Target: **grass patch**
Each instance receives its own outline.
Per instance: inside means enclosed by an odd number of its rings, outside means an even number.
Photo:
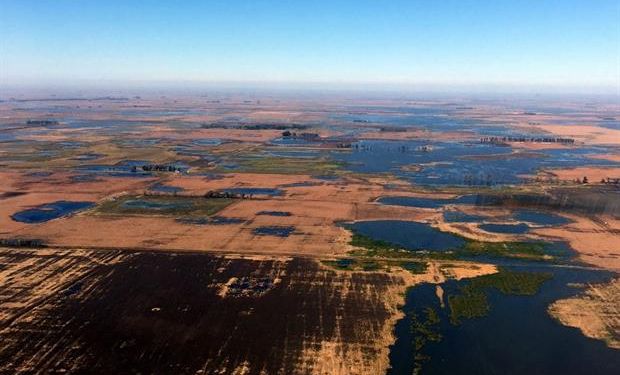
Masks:
[[[442,336],[439,330],[440,318],[436,311],[430,307],[425,307],[419,314],[413,311],[409,314],[411,318],[410,329],[413,334],[414,358],[414,367],[413,374],[417,374],[421,371],[423,363],[429,360],[429,356],[422,353],[422,351],[429,342],[441,342]]]
[[[367,249],[368,250],[373,250],[377,251],[384,250],[392,250],[396,248],[400,248],[399,246],[382,240],[376,240],[364,235],[354,233],[350,242],[350,245]]]
[[[391,268],[395,267],[402,268],[414,274],[420,274],[425,272],[427,267],[426,262],[386,260],[387,259],[367,259],[355,257],[356,258],[343,258],[335,260],[324,260],[320,262],[329,267],[340,270],[355,271],[390,271]]]
[[[213,199],[198,197],[168,196],[125,196],[102,203],[97,209],[97,213],[109,215],[139,215],[170,216],[175,217],[180,216],[189,217],[213,215],[234,202],[234,199],[229,199],[221,198]]]
[[[402,246],[381,240],[376,240],[370,237],[360,234],[354,233],[349,243],[350,245],[359,248],[348,253],[355,256],[366,257],[389,258],[393,258],[430,259],[455,259],[455,254],[450,252],[432,252],[424,253],[408,250]]]
[[[539,241],[523,242],[487,242],[471,240],[463,237],[466,242],[463,247],[454,249],[454,251],[433,251],[421,253],[420,251],[411,251],[399,245],[382,240],[377,240],[365,235],[359,234],[354,232],[349,244],[359,249],[350,252],[351,255],[369,257],[392,258],[418,258],[444,260],[451,260],[459,258],[465,258],[473,256],[484,256],[510,258],[517,258],[531,260],[554,260],[555,258],[546,252],[548,244]]]
[[[499,273],[481,276],[473,279],[463,286],[459,288],[460,293],[448,296],[448,302],[450,309],[450,319],[451,323],[457,325],[464,319],[470,319],[485,316],[490,309],[487,294],[489,289],[495,289],[504,294],[509,295],[533,295],[537,293],[543,283],[553,276],[548,273],[526,272],[516,272],[500,269]]]
[[[540,260],[548,258],[548,257],[545,253],[546,244],[542,242],[491,242],[473,241],[469,240],[464,246],[463,251],[465,255],[489,255],[493,256],[526,258],[536,260]]]
[[[325,158],[288,158],[265,156],[249,157],[231,161],[238,165],[237,171],[260,173],[306,174],[317,175],[326,175],[333,174],[342,167],[342,163],[332,161]]]

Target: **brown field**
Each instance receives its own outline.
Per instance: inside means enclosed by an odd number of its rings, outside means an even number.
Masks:
[[[611,270],[616,272],[620,272],[620,253],[618,245],[620,238],[620,220],[609,217],[604,217],[600,220],[593,220],[585,217],[574,215],[568,215],[574,222],[558,228],[544,228],[536,229],[534,232],[539,235],[568,241],[570,245],[578,254],[579,259],[585,262],[602,268]]]
[[[605,341],[609,347],[620,349],[620,279],[615,279],[608,283],[602,284],[588,285],[585,291],[578,296],[554,302],[549,308],[549,313],[557,319],[564,325],[577,328],[581,330],[585,336]]]
[[[431,264],[426,274],[414,276],[404,271],[380,272],[352,272],[327,269],[314,260],[299,258],[225,256],[204,254],[116,251],[0,249],[0,259],[5,266],[0,272],[3,284],[0,300],[0,329],[3,339],[0,345],[0,372],[36,373],[65,372],[114,373],[130,371],[153,373],[167,373],[288,374],[292,373],[367,374],[382,373],[386,371],[388,347],[393,341],[392,326],[402,313],[398,308],[403,302],[405,288],[419,282],[441,283],[447,278],[464,278],[496,272],[494,266],[464,263]]]
[[[620,178],[620,167],[575,167],[577,168],[563,169],[552,169],[541,171],[545,175],[552,175],[563,181],[573,181],[577,179],[581,180],[585,177],[587,177],[589,182],[594,183],[598,183],[603,179],[616,179]]]

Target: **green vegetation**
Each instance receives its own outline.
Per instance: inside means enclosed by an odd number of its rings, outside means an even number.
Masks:
[[[467,319],[485,316],[488,312],[490,308],[487,298],[487,293],[489,289],[495,289],[504,294],[511,295],[533,295],[537,293],[541,285],[547,280],[551,278],[551,274],[546,273],[526,272],[515,272],[502,269],[498,273],[489,275],[481,276],[473,279],[468,283],[460,288],[460,294],[448,296],[448,301],[450,309],[450,319],[452,324],[459,324],[463,318]]]
[[[354,233],[350,242],[350,245],[367,249],[368,250],[380,251],[381,250],[393,250],[400,247],[397,245],[381,240],[376,240],[364,235]]]
[[[234,199],[219,198],[213,199],[198,197],[170,196],[125,196],[117,199],[107,201],[101,204],[97,209],[97,213],[111,215],[143,215],[170,216],[174,217],[181,216],[187,217],[198,216],[204,217],[205,216],[213,215],[232,203]]]
[[[546,253],[547,244],[539,241],[519,242],[492,242],[476,241],[463,237],[466,245],[453,251],[420,253],[408,250],[399,245],[381,240],[377,240],[370,237],[356,233],[354,233],[349,245],[359,248],[351,252],[352,255],[369,257],[392,258],[413,258],[436,259],[447,260],[481,255],[494,257],[517,258],[531,260],[555,260],[553,256]]]
[[[414,274],[424,273],[426,270],[426,262],[406,261],[401,261],[377,259],[365,259],[361,257],[355,257],[353,258],[345,258],[334,260],[323,260],[322,264],[339,270],[358,271],[389,271],[391,267],[397,267],[402,268]]]
[[[485,316],[488,312],[490,307],[489,306],[486,295],[483,291],[473,288],[466,287],[461,290],[462,294],[449,296],[448,300],[450,309],[450,320],[453,325],[459,324],[462,318],[468,319]]]
[[[332,161],[326,158],[291,158],[270,156],[260,155],[253,157],[244,157],[237,160],[230,160],[238,165],[237,171],[258,173],[299,174],[324,175],[334,174],[341,168],[342,164],[337,162]],[[222,170],[223,173],[228,170]]]
[[[449,252],[436,252],[426,253],[422,255],[418,252],[411,251],[406,249],[401,246],[380,240],[376,240],[364,235],[354,233],[350,242],[348,243],[352,246],[359,248],[350,252],[350,255],[367,257],[388,258],[392,258],[429,259],[454,259],[456,254]]]
[[[426,262],[404,261],[403,261],[398,263],[400,267],[414,274],[422,274],[426,272],[427,267],[427,263]]]
[[[440,320],[439,316],[435,310],[430,307],[425,307],[419,315],[414,311],[410,312],[411,321],[410,328],[413,334],[414,354],[414,369],[413,373],[416,374],[421,371],[423,363],[431,358],[420,351],[430,342],[437,342],[441,341],[442,337],[439,326]]]
[[[545,255],[545,243],[541,242],[485,242],[468,240],[461,252],[462,255],[484,255],[504,257],[511,257],[524,258],[534,260],[542,260],[550,257]]]

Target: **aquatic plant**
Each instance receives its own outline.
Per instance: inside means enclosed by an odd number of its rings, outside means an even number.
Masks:
[[[460,293],[448,296],[448,302],[450,310],[450,319],[451,323],[456,325],[460,323],[462,319],[468,319],[485,316],[490,311],[490,307],[487,297],[488,289],[495,289],[504,294],[509,295],[532,295],[536,294],[543,283],[552,277],[551,273],[528,272],[518,272],[501,269],[499,273],[481,276],[473,279],[470,282],[459,288]]]
[[[441,342],[442,336],[439,330],[440,318],[436,311],[430,307],[425,307],[419,315],[416,311],[411,311],[409,314],[411,318],[410,329],[413,334],[414,360],[414,368],[413,373],[416,374],[420,373],[424,361],[428,361],[430,357],[422,353],[423,348],[430,342]]]

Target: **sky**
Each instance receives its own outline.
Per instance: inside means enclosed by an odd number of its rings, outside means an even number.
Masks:
[[[350,84],[428,86],[492,86],[515,87],[526,86],[587,88],[620,92],[620,0],[467,0],[283,1],[249,0],[190,1],[0,0],[0,85],[78,83],[83,82],[214,82],[294,84]]]

